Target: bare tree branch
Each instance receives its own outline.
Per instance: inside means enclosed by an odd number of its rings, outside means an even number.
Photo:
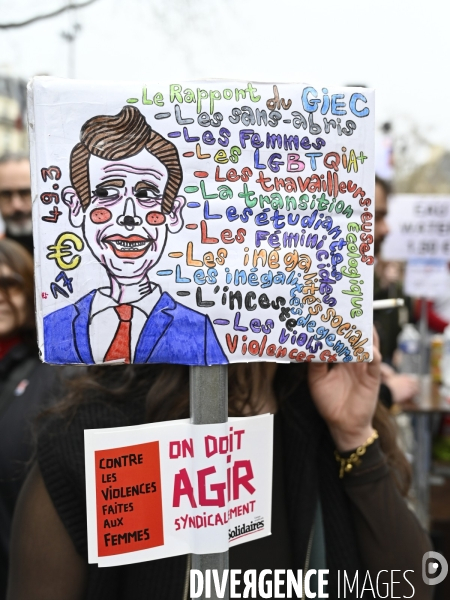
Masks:
[[[4,24],[0,23],[0,29],[7,29],[23,27],[31,24],[40,20],[54,17],[68,10],[73,9],[82,8],[92,4],[98,0],[88,0],[82,3],[76,4],[69,4],[54,11],[50,13],[43,15],[38,15],[24,21],[15,23],[8,23]]]

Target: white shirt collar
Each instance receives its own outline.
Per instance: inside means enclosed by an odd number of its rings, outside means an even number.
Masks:
[[[111,288],[105,287],[97,290],[92,303],[90,314],[91,319],[99,313],[110,308],[113,308],[119,304],[109,295],[110,289]],[[151,284],[151,292],[142,298],[135,302],[129,303],[133,306],[143,312],[148,316],[161,297],[161,289],[159,285],[155,284]]]

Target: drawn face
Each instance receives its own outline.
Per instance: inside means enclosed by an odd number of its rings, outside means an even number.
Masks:
[[[163,193],[168,177],[167,169],[157,158],[144,149],[139,154],[127,159],[108,161],[91,155],[89,163],[89,173],[91,193],[91,202],[84,215],[83,226],[84,237],[91,251],[110,273],[117,278],[134,279],[143,277],[159,260],[165,245],[168,231],[177,232],[181,226],[181,198],[176,199],[173,211],[168,215],[162,214],[161,207]]]

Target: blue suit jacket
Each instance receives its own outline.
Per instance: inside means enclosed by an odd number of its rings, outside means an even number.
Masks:
[[[172,363],[200,366],[228,363],[214,331],[209,317],[178,303],[168,293],[163,293],[147,319],[139,338],[135,352],[134,363]],[[75,303],[54,312],[44,317],[44,340],[45,362],[56,364],[94,364],[89,339],[89,323],[91,307],[96,290],[93,290]]]

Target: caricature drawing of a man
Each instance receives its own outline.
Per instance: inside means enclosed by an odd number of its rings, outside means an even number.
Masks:
[[[70,177],[72,186],[63,190],[63,201],[68,206],[71,225],[82,230],[83,237],[93,256],[106,269],[110,283],[109,287],[94,289],[74,304],[55,311],[44,318],[44,341],[45,361],[56,364],[78,363],[91,364],[115,361],[129,363],[165,362],[198,365],[224,364],[228,362],[217,339],[209,317],[180,304],[150,280],[150,271],[158,262],[164,250],[168,233],[178,233],[183,225],[181,213],[185,200],[178,194],[182,179],[182,171],[176,146],[151,129],[137,107],[127,106],[116,116],[97,116],[87,121],[81,129],[80,142],[73,148],[70,159]]]

